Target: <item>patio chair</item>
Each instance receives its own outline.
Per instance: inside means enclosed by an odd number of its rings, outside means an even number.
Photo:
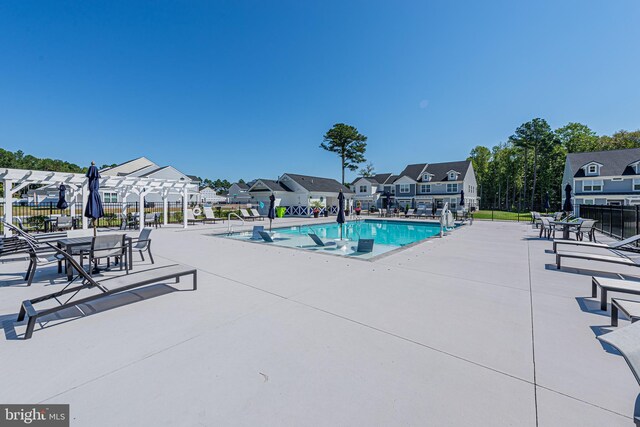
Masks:
[[[28,300],[23,301],[17,318],[18,323],[27,320],[27,325],[24,335],[24,339],[31,339],[38,319],[70,308],[82,306],[89,302],[144,286],[161,283],[173,279],[178,283],[181,277],[191,275],[193,279],[193,291],[197,290],[197,270],[191,267],[176,264],[130,274],[104,278],[98,281],[89,275],[77,262],[72,256],[48,243],[49,247],[68,262],[73,270],[78,271],[78,282],[74,279],[64,288],[53,293]],[[97,289],[102,292],[73,301],[70,300],[80,292],[89,289],[93,290]],[[47,307],[36,311],[35,304],[46,303]],[[60,305],[56,307],[51,307],[50,300],[57,301]],[[71,294],[71,298],[65,300],[61,297]],[[72,283],[81,283],[75,286],[71,286]]]
[[[353,250],[358,253],[369,253],[373,251],[374,241],[374,239],[359,239],[358,242],[357,247],[352,247],[352,251]]]
[[[415,208],[414,209],[405,213],[405,218],[407,218],[416,217],[417,215],[418,210],[419,209]]]
[[[40,229],[41,228],[36,225],[28,225],[24,223],[20,217],[15,217],[17,223],[19,228],[24,231],[27,232],[39,231]]]
[[[240,209],[240,216],[245,220],[250,220],[255,221],[257,218],[249,214],[247,210],[245,209]]]
[[[325,247],[328,246],[332,246],[336,245],[336,241],[323,241],[317,234],[313,233],[308,233],[308,236],[315,242],[317,246]]]
[[[210,207],[206,206],[203,208],[203,212],[205,216],[205,222],[208,221],[212,221],[215,225],[216,221],[221,220],[224,224],[224,219],[215,217],[214,210]]]
[[[92,268],[91,269],[92,263],[97,268],[99,261],[106,258],[107,262],[107,268],[110,268],[110,259],[113,258],[119,265],[121,270],[123,269],[123,265],[125,266],[127,275],[129,272],[129,266],[127,260],[127,247],[125,243],[123,235],[101,235],[93,238],[90,249],[84,249],[80,251],[81,266],[83,266],[83,262],[84,258],[88,258],[89,270],[89,274],[91,274]]]
[[[146,213],[144,217],[144,227],[151,226],[155,226],[157,229],[158,223],[157,218],[157,214],[155,213]]]
[[[199,219],[195,217],[192,209],[187,209],[187,222],[191,224],[199,223],[203,223],[204,221],[203,219]]]
[[[38,267],[42,267],[48,265],[61,262],[64,258],[59,254],[51,250],[48,246],[42,247],[35,241],[25,236],[20,236],[20,239],[23,239],[29,249],[27,249],[29,256],[29,265],[25,274],[25,279],[27,282],[27,286],[31,286]]]
[[[640,234],[622,240],[607,244],[608,243],[604,243],[590,242],[559,239],[553,241],[553,251],[556,252],[558,245],[570,245],[582,247],[587,247],[609,249],[625,250],[624,247],[640,241]]]
[[[258,240],[262,239],[261,235],[259,233],[263,231],[264,231],[264,226],[254,226],[252,232],[251,240]]]
[[[595,233],[595,226],[596,220],[582,219],[580,224],[575,231],[576,235],[576,239],[582,241],[585,235],[588,237],[590,242],[596,242]]]
[[[564,212],[555,212],[555,213],[553,217],[554,220],[557,221],[561,220],[564,214]]]
[[[148,253],[151,263],[154,264],[154,259],[150,250],[151,242],[150,235],[153,229],[151,228],[143,228],[137,238],[132,240],[132,251],[138,251],[141,257],[142,261],[146,261],[143,254],[144,250]]]
[[[554,223],[552,223],[549,217],[540,217],[540,232],[539,237],[542,238],[544,237],[551,240],[551,237],[555,238],[555,233],[556,229]]]
[[[61,230],[68,230],[73,228],[73,221],[72,217],[66,216],[61,216],[56,219],[56,227],[55,225],[56,230],[60,231]]]

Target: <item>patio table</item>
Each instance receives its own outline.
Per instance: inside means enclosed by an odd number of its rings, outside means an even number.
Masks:
[[[71,255],[74,255],[73,250],[76,249],[90,249],[93,240],[93,236],[85,236],[87,237],[65,238],[57,240],[58,247]],[[132,242],[132,238],[123,234],[118,234],[124,237],[127,248],[127,262],[129,270],[133,270]],[[65,258],[65,271],[67,274],[67,279],[72,280],[72,269],[68,262]],[[62,261],[58,261],[58,273],[62,273]]]
[[[580,223],[575,221],[550,221],[551,224],[563,226],[562,227],[563,233],[563,239],[567,240],[568,239],[570,238],[570,234],[569,236],[571,226],[572,227],[576,227],[580,225]]]

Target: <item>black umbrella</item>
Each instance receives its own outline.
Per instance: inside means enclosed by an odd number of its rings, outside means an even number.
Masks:
[[[464,190],[461,190],[460,197],[461,197],[460,202],[460,206],[464,206],[465,204],[465,200],[464,195],[465,197]]]
[[[67,209],[68,205],[66,201],[65,196],[66,188],[64,184],[59,185],[59,199],[57,203],[57,208],[63,210]]]
[[[93,220],[94,238],[96,234],[96,221],[100,218],[104,216],[104,212],[101,198],[99,192],[99,182],[100,174],[93,161],[87,172],[89,195],[85,209],[84,216]]]
[[[268,213],[268,217],[270,221],[270,230],[268,231],[271,231],[272,224],[272,220],[275,219],[275,197],[272,193],[269,198],[270,202]]]
[[[550,208],[550,196],[548,191],[547,190],[545,197],[545,202],[544,204],[545,212],[549,210]]]
[[[338,210],[336,222],[340,224],[340,240],[342,240],[343,234],[342,224],[346,222],[344,210],[344,200],[345,198],[342,192],[342,190],[340,190],[338,197]]]
[[[563,210],[566,212],[571,212],[573,211],[573,207],[571,201],[571,196],[572,188],[570,184],[567,184],[565,188],[565,201],[563,206]]]

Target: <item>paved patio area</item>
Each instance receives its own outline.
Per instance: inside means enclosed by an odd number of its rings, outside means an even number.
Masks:
[[[213,237],[227,225],[196,226],[186,230],[167,227],[152,232],[155,264],[183,263],[199,268],[199,290],[175,292],[173,288],[188,289],[189,279],[178,285],[157,285],[91,305],[95,315],[49,323],[29,340],[19,339],[25,327],[14,322],[21,301],[61,288],[61,281],[52,268],[41,272],[32,287],[25,287],[18,275],[27,268],[26,260],[0,263],[0,315],[5,337],[0,343],[0,403],[70,403],[73,425],[352,425],[633,426],[632,416],[639,387],[622,358],[595,338],[608,330],[609,318],[590,297],[591,270],[626,272],[640,276],[640,271],[568,259],[560,272],[556,270],[550,242],[538,239],[536,231],[526,224],[477,221],[442,238],[436,238],[370,262]],[[135,264],[136,269],[151,268],[149,261]],[[286,220],[289,225],[311,220]]]

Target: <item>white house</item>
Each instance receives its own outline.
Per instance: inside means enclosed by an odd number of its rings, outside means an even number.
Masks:
[[[106,168],[100,171],[100,174],[105,177],[109,176],[116,177],[136,177],[175,180],[188,183],[189,202],[199,202],[199,182],[196,177],[190,176],[182,172],[171,166],[160,166],[145,157],[140,157],[112,167]],[[115,203],[124,201],[129,202],[137,202],[138,198],[134,195],[129,195],[123,200],[124,191],[108,190],[101,190],[103,203]],[[145,197],[145,202],[158,203],[162,203],[162,195],[157,193],[151,193]],[[183,198],[177,194],[170,194],[167,199],[171,202],[177,202]]]
[[[351,185],[351,189],[355,194],[354,200],[357,205],[359,203],[362,209],[368,209],[372,207],[383,207],[384,201],[381,201],[381,198],[385,192],[394,193],[395,189],[394,183],[398,176],[390,173],[385,173],[383,174],[379,174],[369,177],[358,177]]]
[[[236,182],[237,183],[232,184],[228,190],[228,203],[249,203],[251,198],[250,194],[248,192],[250,186],[248,184]]]
[[[342,191],[349,207],[353,204],[354,194],[351,190],[334,179],[296,174],[285,173],[277,180],[257,179],[249,189],[251,203],[256,206],[261,214],[266,214],[269,206],[269,198],[272,193],[276,199],[276,206],[286,207],[286,215],[295,216],[312,216],[312,204],[318,203],[322,206],[322,210],[328,209],[330,213],[337,213],[338,195]]]
[[[199,203],[219,203],[224,202],[228,199],[217,194],[216,190],[208,186],[203,188],[199,192]]]

